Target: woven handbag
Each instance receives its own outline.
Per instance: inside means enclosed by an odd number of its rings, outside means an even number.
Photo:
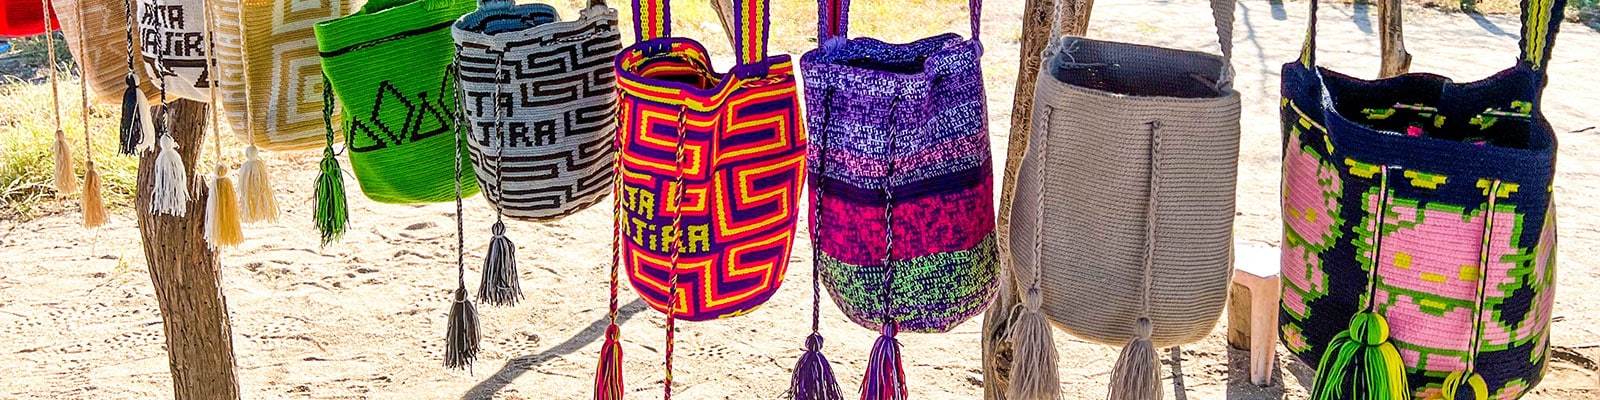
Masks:
[[[144,71],[149,76],[166,80],[166,86],[161,96],[169,96],[169,100],[180,98],[209,103],[211,78],[207,76],[207,34],[206,23],[207,19],[206,0],[137,0],[138,7],[136,16]],[[146,96],[157,97],[154,93],[147,92]]]
[[[314,30],[315,23],[342,17],[365,2],[361,0],[334,0],[310,3],[292,0],[247,1],[243,0],[209,0],[217,11],[216,56],[220,78],[218,103],[224,108],[236,136],[243,142],[266,150],[285,151],[316,149],[323,145],[324,131],[321,98],[321,67]]]
[[[1538,384],[1549,358],[1548,343],[1555,284],[1556,215],[1551,194],[1557,144],[1555,133],[1541,112],[1549,55],[1563,14],[1564,0],[1524,0],[1520,56],[1515,66],[1478,81],[1461,83],[1433,74],[1407,74],[1380,80],[1357,79],[1315,65],[1316,1],[1311,2],[1310,27],[1301,58],[1283,67],[1283,287],[1281,334],[1286,347],[1308,364],[1319,365],[1313,399],[1516,399]]]
[[[671,397],[673,338],[676,320],[701,321],[747,314],[769,299],[781,285],[793,245],[805,170],[806,135],[798,117],[799,99],[792,63],[788,55],[767,56],[766,49],[770,15],[767,0],[735,0],[737,65],[725,74],[713,70],[705,47],[691,39],[670,37],[671,17],[666,0],[634,0],[636,43],[622,50],[615,62],[620,92],[619,104],[617,210],[617,265],[625,270],[635,292],[651,307],[667,314],[666,395]],[[616,348],[615,318],[603,348],[596,389],[597,400],[621,398],[620,350]],[[616,310],[616,290],[612,291],[612,316]]]
[[[478,11],[465,16],[453,27],[467,127],[468,145],[484,197],[509,217],[536,220],[556,219],[576,213],[601,200],[612,188],[617,99],[614,57],[622,47],[616,11],[598,0],[592,1],[576,20],[560,21],[555,9],[545,4],[512,5],[509,0],[483,2]]]
[[[890,44],[871,38],[846,38],[849,0],[820,0],[819,48],[805,53],[799,61],[806,86],[808,125],[813,128],[809,152],[811,204],[818,214],[811,232],[821,256],[815,260],[827,289],[844,314],[861,326],[876,330],[891,320],[903,331],[945,332],[985,310],[992,300],[997,284],[992,158],[990,150],[978,35],[981,1],[970,0],[971,40],[950,32],[904,44]]]
[[[476,8],[473,0],[372,0],[352,15],[316,24],[315,29],[322,67],[344,117],[341,125],[350,154],[350,163],[365,196],[381,203],[419,203],[449,201],[455,199],[453,169],[448,164],[457,159],[451,127],[457,105],[451,66],[455,57],[449,27],[458,18]],[[462,183],[464,197],[477,194],[477,180],[469,179]]]
[[[14,38],[38,35],[62,27],[54,10],[48,13],[50,29],[46,29],[46,2],[30,0],[5,0],[0,2],[0,37],[9,38]],[[54,7],[64,10],[72,10],[57,3]]]
[[[94,101],[107,104],[117,104],[122,99],[117,96],[127,89],[126,80],[130,73],[130,60],[125,51],[138,46],[137,37],[128,31],[132,10],[124,6],[136,7],[127,0],[54,0],[55,5],[64,10],[83,9],[82,22],[74,12],[59,16],[61,27],[66,37],[74,38],[84,34],[85,47],[74,40],[67,40],[68,48],[80,66],[80,73]],[[144,93],[155,93],[157,89],[142,77],[144,70],[138,69]],[[136,41],[132,47],[128,43],[130,39]]]
[[[1240,97],[1231,87],[1233,1],[1213,0],[1211,6],[1222,55],[1059,35],[1048,47],[1036,86],[1032,133],[1018,173],[1010,234],[1013,268],[1029,312],[1037,310],[1069,334],[1103,344],[1126,344],[1117,372],[1144,362],[1149,373],[1159,372],[1152,349],[1193,342],[1207,336],[1224,306],[1231,272],[1232,236],[1240,134]],[[1128,386],[1127,376],[1113,373],[1111,399],[1159,398],[1160,384]]]

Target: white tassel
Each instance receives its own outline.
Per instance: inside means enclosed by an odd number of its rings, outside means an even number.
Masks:
[[[159,140],[161,148],[156,158],[153,170],[154,178],[154,188],[152,194],[152,212],[157,215],[163,214],[181,217],[185,216],[187,204],[190,199],[187,184],[187,176],[182,158],[178,152],[176,143],[170,136],[162,135]]]
[[[265,222],[269,223],[277,221],[279,211],[269,177],[270,171],[263,161],[258,158],[258,150],[253,144],[245,149],[245,160],[238,171],[240,175],[238,192],[240,197],[241,221],[245,223]]]
[[[156,137],[155,121],[154,120],[156,116],[150,113],[151,108],[148,103],[148,101],[141,93],[137,98],[138,111],[145,113],[143,117],[139,119],[142,132],[139,142],[137,145],[137,151],[141,153],[148,151],[154,150],[154,140]]]

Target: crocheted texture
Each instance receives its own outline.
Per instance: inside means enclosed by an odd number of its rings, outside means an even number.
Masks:
[[[455,198],[451,163],[456,146],[450,131],[457,104],[453,77],[449,72],[454,55],[449,29],[451,23],[477,6],[473,0],[373,0],[353,15],[316,24],[315,29],[323,68],[343,111],[342,125],[356,178],[367,198],[383,203],[416,203],[449,201]],[[464,197],[478,193],[477,179],[461,182]]]
[[[635,290],[655,310],[666,311],[668,289],[670,244],[679,235],[671,230],[671,184],[677,172],[673,148],[682,135],[685,143],[686,191],[681,222],[684,247],[677,266],[680,297],[675,318],[692,321],[741,315],[764,303],[782,284],[793,242],[805,169],[806,134],[797,119],[799,105],[792,64],[786,55],[737,66],[725,75],[711,71],[706,49],[692,40],[659,37],[624,48],[615,65],[619,73],[622,168],[626,171],[618,198],[624,209],[624,265]],[[679,113],[685,113],[685,132],[678,132]]]
[[[218,104],[224,108],[234,133],[242,142],[273,151],[308,150],[323,146],[323,129],[321,99],[322,87],[320,58],[316,47],[314,27],[316,23],[351,14],[359,1],[333,0],[322,2],[307,2],[291,0],[209,0],[217,12],[215,39],[216,59],[220,76]]]
[[[54,6],[61,10],[82,10],[81,14],[72,12],[64,12],[59,17],[60,27],[68,41],[68,48],[80,69],[81,74],[94,102],[105,104],[120,104],[128,72],[127,54],[122,50],[129,46],[128,19],[123,0],[52,0]],[[141,75],[142,93],[155,93],[158,89]],[[77,39],[81,34],[84,38],[81,43]],[[143,75],[143,69],[139,67],[138,72]]]
[[[593,205],[611,191],[617,105],[616,76],[612,61],[621,47],[616,10],[601,5],[584,9],[577,20],[559,21],[555,9],[543,4],[510,5],[495,1],[458,20],[452,29],[461,70],[460,84],[466,114],[469,150],[486,199],[511,217],[536,220],[561,218]],[[502,187],[496,187],[497,174]]]
[[[834,0],[819,3],[821,47],[803,54],[801,63],[806,85],[808,125],[817,130],[808,152],[812,207],[821,211],[812,223],[813,240],[822,252],[815,262],[835,303],[857,324],[877,330],[888,320],[898,321],[900,331],[945,332],[985,310],[994,297],[998,275],[992,170],[980,60],[981,44],[950,32],[904,44],[891,44],[870,38],[844,38],[849,2]],[[892,191],[893,260],[886,269],[889,195]],[[828,194],[819,200],[818,188]],[[978,13],[976,1],[968,7]]]
[[[1232,269],[1231,250],[1240,132],[1240,97],[1225,82],[1228,59],[1214,54],[1061,36],[1046,50],[1035,93],[1033,134],[1018,173],[1009,236],[1015,277],[1032,277],[1038,269],[1041,310],[1059,326],[1076,337],[1120,347],[1135,339],[1140,318],[1148,318],[1151,325],[1150,344],[1158,349],[1203,339],[1212,329],[1225,304]],[[1232,2],[1212,4],[1230,17]],[[1232,28],[1229,18],[1217,18],[1218,26]],[[1050,148],[1050,155],[1042,162],[1041,148]]]
[[[137,17],[144,71],[149,77],[160,77],[166,80],[165,92],[169,98],[181,98],[204,102],[210,102],[210,79],[207,75],[206,14],[205,0],[137,0]]]
[[[1406,367],[1409,393],[1428,399],[1465,382],[1484,383],[1488,398],[1518,398],[1538,384],[1546,363],[1555,274],[1555,215],[1550,192],[1554,172],[1555,134],[1539,112],[1545,65],[1564,1],[1524,1],[1524,46],[1519,64],[1482,81],[1459,85],[1437,75],[1409,74],[1373,82],[1315,67],[1314,42],[1309,37],[1302,58],[1283,67],[1284,226],[1282,336],[1287,347],[1307,363],[1317,365],[1328,344],[1367,303],[1365,288],[1373,284],[1375,311],[1389,321],[1391,339]],[[1380,196],[1378,176],[1386,170],[1391,179],[1388,196]],[[1386,218],[1376,218],[1380,198],[1388,198]],[[1376,281],[1368,279],[1369,266],[1375,266]]]

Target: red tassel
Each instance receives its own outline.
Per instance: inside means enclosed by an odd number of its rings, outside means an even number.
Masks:
[[[618,325],[612,324],[607,329],[604,343],[601,350],[600,361],[596,375],[595,400],[622,400],[624,387],[622,376],[622,350],[620,344]]]
[[[889,322],[884,325],[882,334],[876,341],[870,354],[868,367],[862,386],[862,400],[905,400],[907,396],[904,370],[901,364],[900,345],[895,337],[898,331],[898,322]]]

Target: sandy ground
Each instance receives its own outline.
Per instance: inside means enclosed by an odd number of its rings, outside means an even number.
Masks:
[[[280,224],[247,228],[248,242],[222,255],[241,388],[247,398],[400,399],[588,399],[605,316],[610,202],[553,224],[510,222],[510,236],[517,244],[527,302],[514,308],[483,308],[484,350],[474,372],[449,371],[440,366],[448,293],[454,286],[452,205],[382,206],[352,193],[352,229],[342,243],[319,248],[311,222],[315,154],[272,154],[279,197],[287,212]],[[0,399],[170,399],[170,377],[157,306],[130,211],[123,210],[107,228],[85,233],[74,210],[25,222],[0,221],[0,360],[7,370],[0,381]],[[1562,138],[1557,191],[1562,221],[1561,280],[1553,330],[1554,360],[1547,378],[1527,399],[1600,399],[1600,274],[1597,270],[1600,235],[1600,77],[1600,32],[1568,23],[1556,46],[1546,112]],[[755,313],[731,320],[680,324],[674,392],[684,399],[777,399],[784,390],[806,332],[810,303],[809,242],[795,249],[785,288]],[[1294,57],[1304,31],[1305,3],[1281,5],[1252,0],[1237,4],[1237,84],[1246,105],[1237,226],[1239,240],[1276,242],[1280,233],[1277,202],[1279,138],[1276,110],[1279,66]],[[1407,14],[1408,47],[1416,56],[1413,68],[1475,80],[1512,64],[1518,21],[1505,17],[1473,17],[1418,9]],[[1304,399],[1311,370],[1281,352],[1273,386],[1258,388],[1248,383],[1243,352],[1227,349],[1221,324],[1208,339],[1168,351],[1168,397],[1179,399]],[[901,334],[912,397],[919,399],[981,399],[979,323],[976,319],[945,335]],[[1100,0],[1095,5],[1092,36],[1195,49],[1215,49],[1206,3]],[[1010,0],[985,6],[986,63],[995,155],[1005,154],[1022,1]],[[664,318],[624,293],[625,377],[630,398],[660,397]],[[1378,47],[1370,9],[1328,5],[1323,11],[1322,60],[1336,69],[1363,76],[1376,74]],[[1118,349],[1079,341],[1057,331],[1061,376],[1069,399],[1100,398]],[[825,302],[823,313],[827,350],[847,394],[856,392],[875,333],[856,327]],[[468,200],[468,262],[474,278],[488,241],[492,211],[481,199]],[[810,35],[810,23],[787,22],[775,35]],[[951,5],[946,30],[966,31],[958,10]],[[813,9],[779,10],[779,18],[813,18]],[[889,31],[888,38],[908,39],[933,33]]]

